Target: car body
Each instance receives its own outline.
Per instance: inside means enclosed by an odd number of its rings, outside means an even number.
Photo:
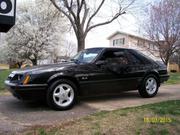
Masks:
[[[140,95],[143,97],[152,97],[156,95],[160,84],[168,80],[169,77],[166,66],[154,61],[141,53],[137,51],[132,49],[114,48],[91,48],[82,51],[78,53],[75,57],[68,61],[58,64],[49,65],[37,66],[30,68],[13,71],[9,76],[5,82],[6,86],[13,95],[19,99],[28,100],[37,100],[45,98],[50,106],[55,109],[62,110],[71,108],[74,104],[78,96],[88,96],[117,93],[124,91],[133,90],[139,90]],[[58,102],[66,102],[66,97],[69,104],[63,105]]]

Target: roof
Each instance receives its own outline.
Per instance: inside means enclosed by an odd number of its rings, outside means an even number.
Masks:
[[[150,40],[143,37],[142,37],[135,35],[123,32],[119,31],[117,31],[115,32],[108,37],[107,39],[110,40],[112,40],[110,39],[119,34],[120,34],[133,37],[136,38],[143,40],[149,41],[150,42],[154,42]]]
[[[126,48],[114,47],[92,47],[90,48],[85,48],[88,49],[117,49],[130,50],[135,50],[130,48]]]

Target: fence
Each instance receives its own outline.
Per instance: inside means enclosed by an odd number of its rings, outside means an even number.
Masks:
[[[168,71],[180,72],[180,68],[178,64],[169,64],[168,69]]]
[[[9,69],[9,65],[5,64],[0,64],[0,69]]]

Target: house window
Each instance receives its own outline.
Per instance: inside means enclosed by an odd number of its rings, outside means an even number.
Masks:
[[[139,40],[137,41],[137,45],[141,46],[145,46],[145,41]]]
[[[152,50],[156,49],[155,48],[154,44],[149,43],[151,44],[149,44],[149,49]]]
[[[120,46],[125,44],[125,38],[119,38],[121,39],[117,39],[113,40],[113,46]]]

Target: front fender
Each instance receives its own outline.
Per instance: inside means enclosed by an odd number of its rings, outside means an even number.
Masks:
[[[58,73],[57,73],[53,75],[49,78],[47,82],[48,84],[53,80],[59,78],[72,77],[72,74],[67,73],[69,74],[62,72]]]
[[[53,75],[48,79],[47,84],[50,84],[54,81],[60,79],[67,79],[73,82],[78,86],[76,87],[79,87],[79,83],[78,80],[74,75],[74,74],[67,72],[69,73],[59,72],[61,73],[57,73]]]

